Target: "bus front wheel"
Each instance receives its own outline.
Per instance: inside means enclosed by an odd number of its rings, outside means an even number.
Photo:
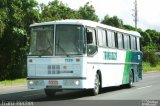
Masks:
[[[92,90],[93,95],[98,95],[99,94],[100,86],[100,77],[98,73],[96,73],[94,85],[94,88]]]

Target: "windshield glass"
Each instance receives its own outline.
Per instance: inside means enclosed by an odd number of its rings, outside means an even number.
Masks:
[[[78,25],[57,25],[56,28],[56,38],[55,36],[56,41],[55,39],[56,45],[56,55],[68,55],[66,56],[73,55],[79,55],[84,53],[84,28],[82,26]]]
[[[36,27],[32,27],[31,30],[31,40],[30,47],[30,51],[29,55],[43,55],[47,56],[49,55],[53,55],[53,26],[40,26]]]

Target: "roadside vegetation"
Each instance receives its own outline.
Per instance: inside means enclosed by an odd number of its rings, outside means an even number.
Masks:
[[[0,0],[0,50],[0,81],[4,82],[6,80],[12,80],[19,78],[25,78],[26,76],[26,56],[29,50],[30,34],[29,29],[29,25],[34,23],[47,21],[51,21],[65,19],[85,19],[94,21],[120,28],[130,30],[138,31],[141,35],[142,36],[141,41],[141,45],[143,53],[144,63],[143,65],[144,71],[155,70],[159,70],[160,64],[159,60],[157,55],[154,54],[159,51],[160,51],[160,33],[153,29],[148,29],[144,31],[140,28],[136,29],[132,26],[123,24],[123,20],[120,19],[116,16],[110,17],[106,12],[106,16],[100,21],[99,17],[96,15],[94,7],[88,3],[76,10],[72,9],[58,0],[53,0],[46,5],[47,4],[40,4],[35,0]],[[10,82],[5,82],[8,83]]]
[[[143,72],[147,72],[151,71],[149,72],[154,71],[160,71],[160,62],[159,64],[155,66],[151,66],[150,63],[146,62],[143,62]]]
[[[14,84],[15,85],[23,85],[27,83],[26,80],[26,78],[21,78],[23,79],[10,80],[6,80],[0,81],[0,86],[5,86]]]

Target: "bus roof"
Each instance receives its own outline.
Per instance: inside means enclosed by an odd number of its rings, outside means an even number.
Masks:
[[[134,31],[130,31],[114,27],[107,25],[106,25],[96,22],[88,20],[84,20],[78,19],[80,20],[76,19],[65,19],[67,20],[52,21],[48,22],[44,22],[32,24],[31,23],[30,27],[39,26],[46,25],[61,24],[70,24],[74,25],[72,24],[77,25],[82,25],[92,27],[99,27],[112,30],[115,31],[124,33],[133,35],[138,37],[142,37],[141,36],[138,32]]]

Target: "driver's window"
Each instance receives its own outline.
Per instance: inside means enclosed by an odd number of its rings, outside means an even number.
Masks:
[[[91,45],[96,45],[96,31],[93,29],[92,28],[87,28],[87,42],[88,42],[88,44],[91,44]],[[92,39],[92,42],[91,42],[91,39]],[[92,37],[92,38],[91,38]]]
[[[97,52],[96,39],[96,33],[95,29],[91,28],[87,28],[86,30],[87,42],[87,52],[88,56],[92,56],[93,55]]]

